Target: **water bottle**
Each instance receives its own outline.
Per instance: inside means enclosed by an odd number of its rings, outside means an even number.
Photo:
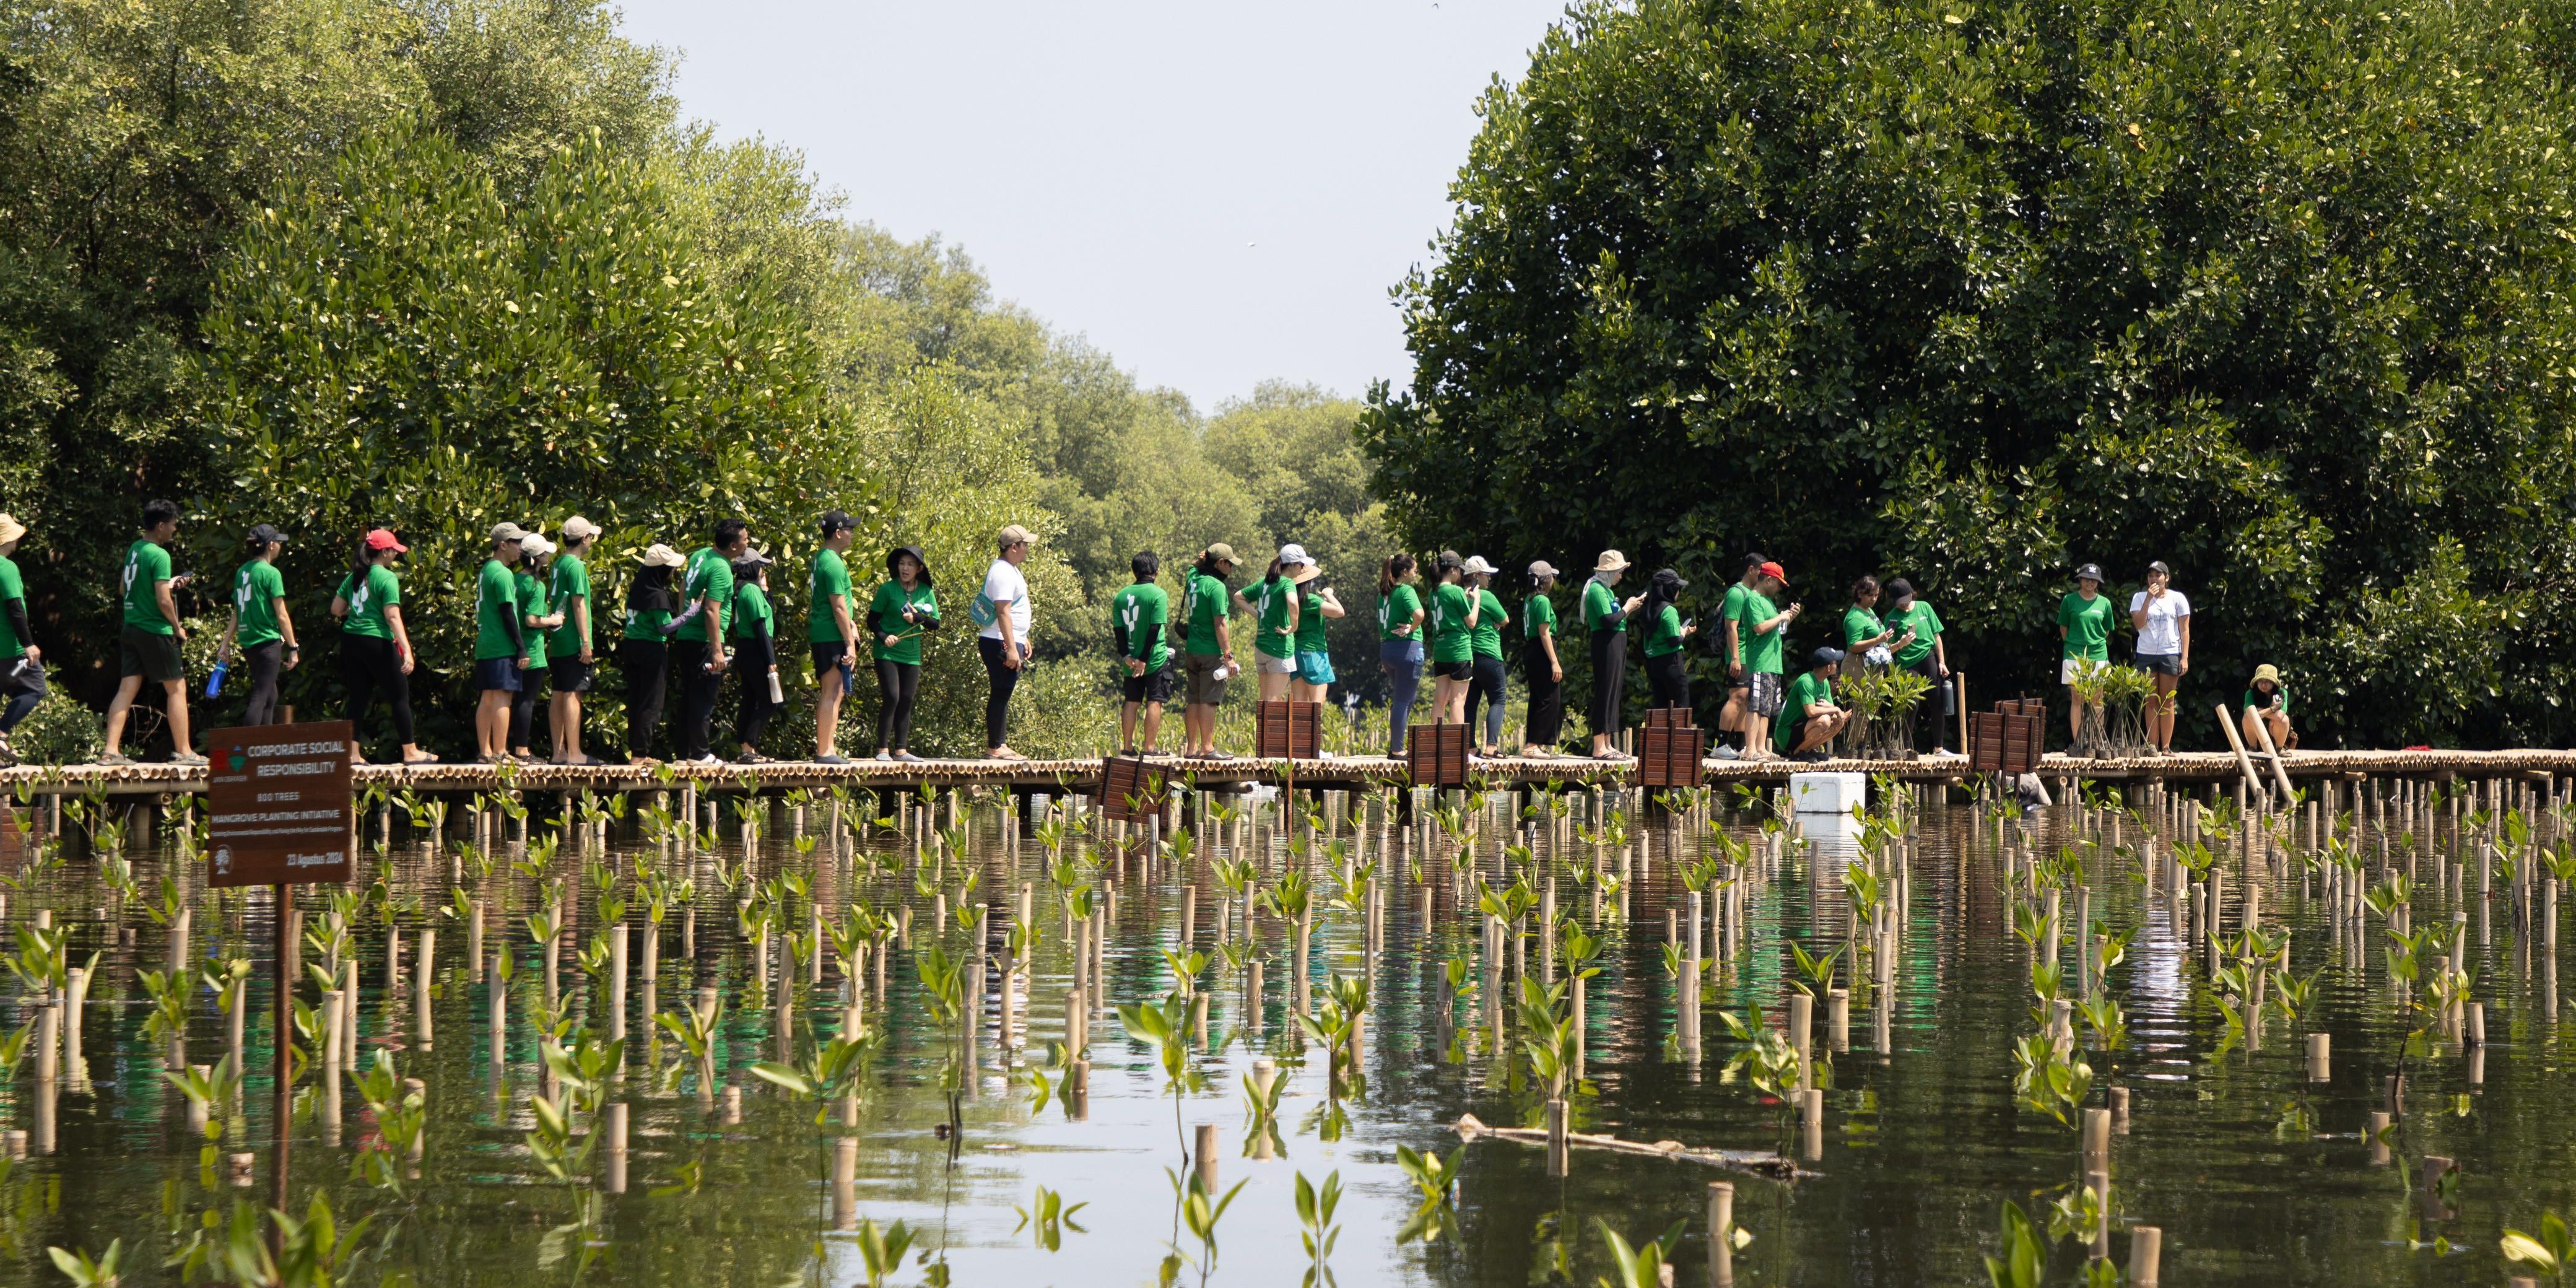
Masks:
[[[780,677],[777,672],[771,671],[767,677],[767,682],[769,698],[772,705],[783,705],[784,699]]]
[[[208,700],[218,697],[228,666],[225,661],[218,660],[210,672],[204,695]]]

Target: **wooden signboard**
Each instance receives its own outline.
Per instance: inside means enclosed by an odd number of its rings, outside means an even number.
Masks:
[[[2044,716],[1995,712],[1974,714],[1970,719],[1969,752],[1972,772],[1998,772],[2015,775],[2031,772],[2038,767],[2044,743]]]
[[[1256,710],[1256,756],[1261,758],[1315,759],[1319,754],[1322,704],[1276,700],[1258,702]]]
[[[1160,813],[1167,784],[1160,773],[1145,759],[1132,757],[1108,757],[1103,763],[1102,805],[1105,817],[1110,821],[1139,823],[1149,821]]]
[[[1708,732],[1685,723],[1659,725],[1650,722],[1641,734],[1636,779],[1638,785],[1651,788],[1675,788],[1696,787],[1702,784]]]
[[[355,836],[351,765],[354,727],[347,721],[219,729],[209,735],[209,885],[220,887],[348,882],[353,877]]]
[[[1411,725],[1407,731],[1407,763],[1411,783],[1416,786],[1443,787],[1463,787],[1467,781],[1469,729],[1465,724]]]

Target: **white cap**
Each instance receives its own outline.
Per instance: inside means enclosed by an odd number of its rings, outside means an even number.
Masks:
[[[559,528],[564,540],[576,542],[596,534],[601,530],[596,525],[580,515],[575,515],[564,522]]]
[[[522,553],[532,557],[540,557],[553,554],[557,548],[554,544],[540,533],[528,533],[521,539]]]
[[[1279,562],[1283,565],[1300,564],[1307,564],[1313,561],[1301,544],[1289,543],[1282,546],[1278,553]]]
[[[1493,574],[1499,570],[1478,555],[1469,557],[1461,566],[1464,572],[1475,574]]]

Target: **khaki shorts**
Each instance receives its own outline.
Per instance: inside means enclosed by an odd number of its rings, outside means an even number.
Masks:
[[[1185,681],[1185,700],[1188,705],[1221,705],[1227,681],[1216,677],[1215,673],[1223,664],[1222,656],[1213,654],[1183,653],[1182,668]]]

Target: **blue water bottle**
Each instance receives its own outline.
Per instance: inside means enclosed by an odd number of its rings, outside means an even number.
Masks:
[[[218,660],[210,672],[205,691],[205,698],[212,699],[218,697],[228,667],[226,662]]]

